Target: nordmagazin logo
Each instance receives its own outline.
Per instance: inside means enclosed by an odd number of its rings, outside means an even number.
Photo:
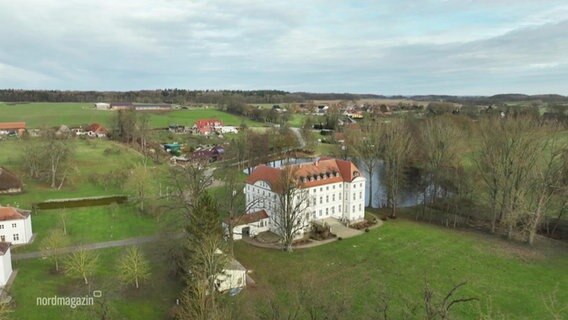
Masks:
[[[36,297],[36,306],[67,306],[73,309],[77,307],[86,306],[90,306],[94,305],[94,298],[102,297],[102,293],[99,289],[95,291],[93,291],[92,295],[80,296],[59,296],[55,295],[50,297]]]

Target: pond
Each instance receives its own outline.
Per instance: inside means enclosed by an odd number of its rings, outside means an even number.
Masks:
[[[377,208],[386,206],[387,200],[387,189],[385,179],[384,165],[382,161],[379,161],[373,171],[373,176],[371,180],[369,174],[365,165],[357,161],[354,162],[367,179],[365,195],[365,206],[369,201],[370,194],[369,191],[369,183],[372,183],[373,188],[372,207]],[[424,196],[424,192],[419,186],[420,177],[416,174],[412,175],[409,175],[406,185],[401,188],[399,199],[397,205],[401,207],[405,207],[414,206],[422,203]],[[313,162],[316,158],[291,158],[289,159],[282,159],[269,162],[266,165],[277,168],[287,164],[295,164]],[[253,168],[248,168],[242,171],[246,174],[250,174]],[[431,188],[427,188],[427,192],[430,192]]]

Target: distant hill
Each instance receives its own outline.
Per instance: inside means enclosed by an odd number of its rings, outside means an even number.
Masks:
[[[177,104],[199,103],[210,104],[224,104],[232,102],[247,103],[278,103],[301,102],[312,100],[348,100],[371,99],[409,99],[419,101],[432,101],[451,102],[465,104],[479,104],[486,105],[510,102],[525,102],[537,101],[550,104],[568,104],[568,97],[556,94],[531,95],[512,93],[489,96],[467,96],[437,95],[389,96],[374,94],[328,93],[290,92],[278,90],[189,90],[176,88],[172,89],[140,90],[136,91],[75,91],[0,89],[0,101],[9,102],[129,102],[158,103],[163,102]]]

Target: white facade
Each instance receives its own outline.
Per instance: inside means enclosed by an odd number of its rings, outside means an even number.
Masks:
[[[7,243],[2,245],[7,245],[8,247],[4,253],[0,252],[0,283],[0,287],[4,287],[8,281],[12,273],[11,251],[9,245],[11,244]]]
[[[222,273],[217,275],[215,283],[216,283],[217,291],[224,292],[233,289],[244,288],[246,285],[247,274],[247,270],[238,261],[233,258],[230,258],[230,261],[224,269]],[[217,248],[216,253],[219,254],[224,254]]]
[[[3,220],[0,221],[0,241],[4,242],[10,242],[13,244],[27,244],[31,239],[33,235],[32,230],[31,214],[27,213],[29,214],[13,219]],[[4,209],[15,209],[13,208],[1,208]]]
[[[306,191],[309,200],[305,202],[307,206],[305,210],[306,216],[302,217],[304,226],[305,227],[302,233],[306,232],[311,222],[327,218],[334,218],[348,224],[360,221],[364,219],[365,211],[364,201],[366,180],[364,176],[360,175],[357,168],[350,162],[349,170],[357,170],[344,175],[338,171],[330,176],[318,177],[313,181],[307,182],[306,187],[299,189],[295,199],[305,199]],[[250,211],[256,211],[262,209],[266,210],[270,218],[269,228],[271,232],[279,233],[274,222],[278,213],[279,197],[277,193],[272,190],[271,183],[266,179],[253,181],[257,179],[248,179],[244,190],[246,198],[247,208],[250,207]],[[317,185],[309,186],[310,183]]]
[[[108,103],[95,103],[95,105],[96,109],[103,110],[109,110],[110,108],[110,104]]]
[[[238,129],[236,127],[232,126],[220,126],[215,128],[217,130],[221,133],[223,134],[230,133],[238,133]]]

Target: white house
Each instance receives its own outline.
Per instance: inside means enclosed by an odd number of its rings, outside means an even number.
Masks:
[[[238,261],[233,258],[231,258],[229,262],[223,271],[224,272],[216,277],[216,284],[218,292],[224,292],[229,290],[234,289],[244,288],[246,285],[247,271],[245,267],[241,265]],[[223,254],[218,248],[216,252],[218,254]]]
[[[228,233],[229,224],[231,223],[233,227],[233,240],[240,240],[244,236],[254,236],[261,232],[269,231],[269,216],[265,210],[260,210],[255,212],[249,213],[236,217],[231,220],[227,219],[223,222],[223,226],[227,235]]]
[[[95,103],[95,108],[101,110],[109,110],[110,108],[110,104],[108,103]]]
[[[27,244],[31,239],[33,234],[32,231],[31,212],[29,211],[11,207],[4,207],[0,206],[0,241],[7,241],[13,244]]]
[[[238,133],[238,131],[237,127],[233,126],[220,126],[216,128],[221,134],[232,133]]]
[[[320,158],[314,162],[292,165],[292,173],[300,189],[295,197],[307,197],[308,201],[302,200],[307,206],[303,209],[306,213],[303,223],[304,227],[302,232],[296,235],[299,237],[308,230],[310,222],[326,218],[335,218],[348,224],[364,220],[364,200],[366,179],[356,166],[351,161],[329,158]],[[280,233],[275,223],[279,205],[279,199],[277,186],[284,172],[283,167],[276,168],[260,165],[247,177],[245,189],[247,207],[253,212],[262,209],[266,211],[269,217],[269,228],[271,232]]]
[[[11,246],[9,242],[0,242],[0,287],[4,287],[8,281],[12,273],[12,268],[11,255],[10,246]]]

